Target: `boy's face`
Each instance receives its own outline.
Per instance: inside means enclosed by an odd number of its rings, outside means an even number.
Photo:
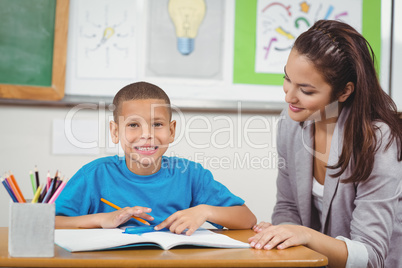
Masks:
[[[125,154],[127,167],[136,174],[141,175],[149,175],[157,172],[160,168],[161,162],[161,158],[168,148],[169,144],[174,141],[176,122],[174,121],[170,122],[170,111],[164,100],[154,99],[142,99],[136,100],[125,101],[121,104],[119,118],[118,122],[110,121],[110,128],[112,140],[116,145],[120,141]]]

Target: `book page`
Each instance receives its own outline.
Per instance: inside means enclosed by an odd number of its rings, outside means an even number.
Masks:
[[[168,231],[161,231],[146,233],[139,235],[122,233],[122,229],[55,229],[55,243],[59,246],[71,252],[100,250],[111,249],[118,247],[126,247],[129,245],[135,246],[146,245],[153,243],[166,250],[179,245],[189,245],[209,247],[228,248],[248,248],[250,244],[236,240],[224,235],[215,233],[205,229],[200,229],[190,236],[183,234],[175,234]]]
[[[176,246],[183,245],[189,245],[209,247],[230,248],[248,248],[249,244],[231,238],[225,235],[215,233],[209,230],[203,229],[199,229],[190,236],[183,234],[174,234],[170,232],[160,232],[144,233],[142,236],[150,241],[160,244],[163,249],[170,249]]]

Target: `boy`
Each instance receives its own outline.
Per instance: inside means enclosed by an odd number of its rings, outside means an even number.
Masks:
[[[157,86],[144,82],[138,82],[126,86],[117,93],[113,101],[115,108],[113,113],[114,121],[109,122],[112,141],[116,144],[120,141],[125,154],[124,158],[116,156],[97,159],[81,168],[71,179],[56,201],[56,228],[113,228],[123,225],[142,225],[131,216],[142,218],[154,225],[158,224],[154,229],[159,230],[166,227],[172,232],[179,234],[186,230],[186,234],[190,235],[207,220],[219,228],[243,229],[250,228],[257,222],[255,216],[247,207],[242,199],[232,194],[225,186],[214,180],[212,174],[197,163],[180,158],[163,156],[175,136],[176,121],[171,121],[172,114],[169,99],[165,92]],[[101,202],[100,197],[125,208],[116,210]]]

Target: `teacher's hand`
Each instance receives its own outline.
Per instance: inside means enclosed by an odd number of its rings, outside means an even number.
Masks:
[[[249,239],[250,246],[256,249],[264,249],[269,250],[273,248],[284,249],[293,246],[301,245],[305,245],[309,242],[311,238],[310,229],[306,227],[298,225],[273,225],[267,226],[266,224],[262,226],[266,227],[260,231],[255,235]]]

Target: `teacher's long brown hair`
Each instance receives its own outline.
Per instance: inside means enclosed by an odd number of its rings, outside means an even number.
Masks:
[[[395,141],[398,147],[398,153],[395,157],[400,161],[402,160],[402,120],[398,117],[396,105],[393,101],[382,89],[379,83],[375,68],[375,58],[373,50],[365,38],[353,28],[347,24],[337,21],[319,20],[310,29],[299,36],[295,42],[293,49],[310,59],[317,69],[332,87],[332,97],[335,101],[343,90],[348,82],[353,82],[355,86],[354,92],[343,105],[351,107],[350,114],[346,122],[345,129],[347,133],[344,137],[342,153],[337,164],[327,168],[336,169],[340,168],[339,172],[330,176],[337,177],[341,175],[351,163],[352,173],[350,177],[342,182],[353,182],[366,181],[373,169],[375,154],[382,142],[377,140],[376,133],[377,128],[373,121],[380,121],[386,123],[390,129],[390,139],[387,144],[386,149]]]

